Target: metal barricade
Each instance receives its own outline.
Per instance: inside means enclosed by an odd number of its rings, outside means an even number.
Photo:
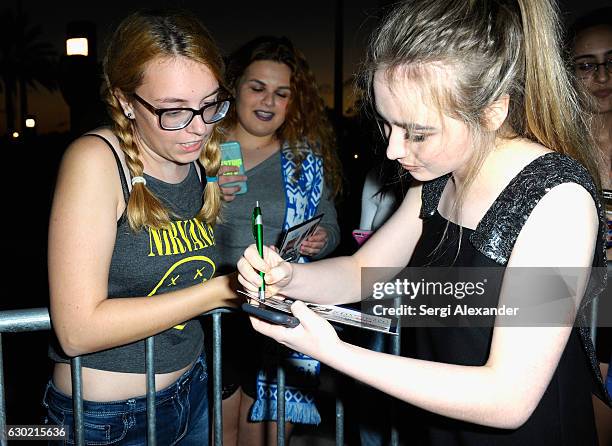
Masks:
[[[2,339],[2,333],[11,333],[51,330],[49,312],[47,308],[36,308],[19,310],[0,311],[0,433],[6,430],[6,415],[5,392]],[[222,314],[234,311],[227,309],[215,309],[202,316],[212,316],[213,326],[213,413],[214,432],[213,444],[217,446],[222,445],[222,389],[221,383],[222,361],[221,353],[222,339]],[[153,351],[154,353],[154,337],[146,338],[145,350],[147,394],[147,444],[156,446],[155,431],[156,427],[155,416],[155,380]],[[71,372],[73,395],[74,424],[74,437],[77,445],[84,445],[82,378],[81,357],[76,357],[71,359]],[[284,398],[279,398],[277,409],[278,428],[277,433],[277,445],[285,446],[285,411]],[[336,445],[344,445],[344,414],[342,400],[336,399]],[[285,377],[284,370],[279,364],[277,373],[278,387],[278,395],[285,395]],[[0,437],[0,446],[7,446],[6,440]]]
[[[6,446],[7,443],[2,434],[6,431],[6,415],[5,394],[4,371],[2,344],[2,333],[10,333],[25,332],[47,330],[51,329],[49,313],[47,308],[37,308],[33,309],[4,311],[0,312],[0,441],[2,446]]]
[[[2,342],[2,334],[47,330],[51,328],[48,308],[34,308],[18,310],[0,311],[0,434],[6,432],[6,415],[4,369]],[[221,315],[235,310],[222,308],[207,312],[202,316],[212,316],[213,324],[213,421],[214,430],[213,445],[222,446],[222,389],[221,385],[222,359],[221,355],[222,337]],[[149,445],[155,446],[155,396],[154,351],[154,337],[146,338],[145,350],[146,354],[147,412],[147,441]],[[73,395],[74,425],[76,445],[84,445],[81,357],[76,357],[71,360],[71,371]],[[344,445],[344,408],[343,401],[337,397],[335,406],[336,445]],[[285,398],[279,396],[277,408],[277,446],[285,446]],[[396,400],[391,400],[391,432],[390,445],[395,446],[399,445]],[[285,372],[279,361],[277,376],[277,395],[285,395]],[[393,336],[390,349],[392,354],[400,355],[401,336]],[[597,306],[595,302],[591,316],[592,338],[595,343],[595,329],[597,318]],[[6,440],[0,435],[0,446],[7,446]],[[609,276],[612,271],[612,263],[608,263]],[[396,305],[401,301],[397,300]]]

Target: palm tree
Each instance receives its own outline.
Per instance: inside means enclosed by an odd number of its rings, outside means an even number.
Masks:
[[[28,106],[27,87],[37,89],[41,86],[50,91],[57,89],[57,55],[51,43],[39,40],[43,30],[41,26],[31,24],[28,15],[21,10],[21,5],[19,1],[16,13],[8,8],[4,9],[0,15],[0,66],[3,90],[5,97],[6,118],[7,130],[9,132],[16,128],[15,98],[19,97],[20,103],[20,122],[23,123],[28,113]]]

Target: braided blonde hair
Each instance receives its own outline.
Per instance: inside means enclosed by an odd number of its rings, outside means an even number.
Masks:
[[[144,168],[134,137],[135,133],[134,122],[126,117],[117,96],[120,93],[129,98],[141,84],[147,63],[158,57],[171,57],[182,56],[207,66],[221,85],[223,81],[224,65],[220,51],[208,31],[192,14],[178,10],[157,11],[141,10],[130,15],[121,22],[112,36],[103,61],[104,82],[102,94],[105,101],[128,168],[132,178],[142,176]],[[144,227],[161,228],[168,227],[170,220],[170,212],[148,188],[145,183],[134,183],[127,206],[127,219],[132,230],[137,231]],[[221,190],[217,183],[209,183],[205,186],[203,205],[196,217],[209,224],[215,224],[221,208]],[[206,176],[216,176],[220,166],[221,156],[219,145],[222,139],[221,134],[215,126],[199,160],[204,167]]]

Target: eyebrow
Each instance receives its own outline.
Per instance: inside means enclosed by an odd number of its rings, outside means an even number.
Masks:
[[[595,54],[586,54],[582,55],[579,55],[574,57],[574,61],[584,58],[595,58],[598,56]],[[604,53],[605,58],[606,57],[608,57],[612,56],[612,50],[609,50]]]
[[[436,128],[435,127],[427,126],[423,126],[419,124],[413,123],[409,123],[391,122],[391,124],[397,127],[403,128],[404,130],[409,131],[413,130],[422,131],[424,130],[429,131],[436,130]]]
[[[266,83],[260,80],[256,79],[250,79],[246,82],[254,82],[262,86],[266,86]],[[278,89],[276,90],[282,89],[286,89],[290,90],[290,86],[280,86],[276,88]]]
[[[413,123],[403,123],[395,121],[389,121],[379,112],[378,108],[375,108],[375,113],[377,117],[386,123],[403,129],[406,131],[433,131],[438,130],[434,127],[428,126],[424,126],[419,124]]]
[[[165,97],[163,98],[158,98],[154,100],[155,102],[167,104],[168,103],[187,103],[188,101],[184,99],[180,98],[170,97]],[[203,100],[208,98],[216,94],[220,91],[220,86],[213,91],[205,96]]]

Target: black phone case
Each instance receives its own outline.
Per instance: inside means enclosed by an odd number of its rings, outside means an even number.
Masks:
[[[241,306],[242,310],[248,313],[265,321],[279,325],[281,325],[292,328],[300,324],[299,319],[281,312],[260,308],[244,302]]]

